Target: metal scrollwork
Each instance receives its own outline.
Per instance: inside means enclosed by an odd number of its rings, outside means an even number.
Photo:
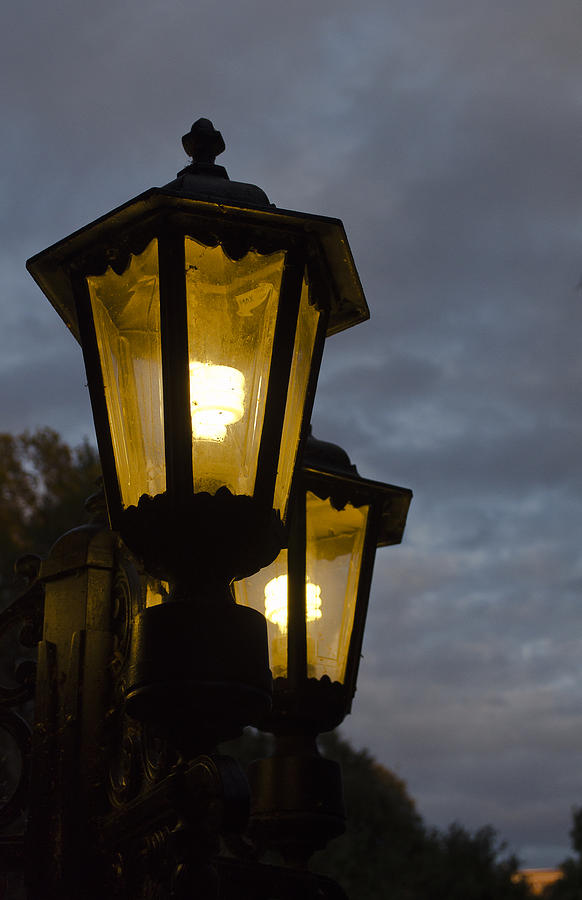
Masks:
[[[0,708],[0,827],[4,827],[16,821],[27,805],[27,791],[29,771],[31,730],[23,718],[11,709]]]
[[[112,590],[112,611],[114,642],[113,671],[114,676],[119,675],[126,664],[131,634],[132,623],[141,605],[141,588],[138,573],[129,562],[121,561],[116,570]]]
[[[0,869],[3,861],[9,869],[16,863],[15,846],[21,850],[22,841],[23,815],[28,805],[28,793],[31,747],[31,728],[26,720],[34,694],[36,670],[35,648],[41,637],[42,629],[44,594],[42,585],[38,580],[40,557],[28,555],[18,560],[15,566],[16,576],[25,587],[14,601],[0,613],[1,680],[0,685],[0,831]]]
[[[113,655],[111,664],[112,684],[112,707],[108,725],[110,753],[108,772],[107,792],[112,808],[119,809],[142,794],[147,787],[156,783],[168,773],[176,761],[176,755],[171,753],[167,743],[154,734],[147,725],[142,725],[124,714],[125,681],[133,621],[140,610],[148,603],[165,593],[164,586],[139,573],[130,559],[122,555],[118,562],[113,579],[111,605],[112,613]]]
[[[126,730],[113,755],[109,768],[109,777],[108,794],[112,806],[117,807],[122,805],[132,799],[139,792],[140,782],[139,759],[139,749],[135,735]]]
[[[159,781],[169,770],[171,766],[176,760],[176,754],[171,752],[170,748],[166,742],[152,732],[151,728],[146,724],[140,725],[140,745],[142,757],[143,770],[147,780],[152,783]]]
[[[35,662],[32,652],[41,638],[44,593],[41,582],[36,581],[41,558],[31,555],[20,558],[15,567],[16,573],[26,584],[24,591],[6,608],[0,614],[0,627],[1,657],[4,664],[0,686],[0,706],[15,706],[23,704],[34,696]],[[6,676],[13,684],[5,684]]]

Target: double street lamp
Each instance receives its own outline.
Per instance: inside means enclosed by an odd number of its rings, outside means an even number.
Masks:
[[[229,181],[225,170],[213,161],[225,144],[208,120],[200,119],[182,141],[193,160],[170,185],[149,190],[28,261],[28,269],[82,345],[103,472],[110,523],[151,574],[171,583],[173,604],[143,611],[136,624],[128,708],[136,717],[148,716],[175,737],[175,725],[192,708],[207,721],[211,739],[225,739],[242,724],[255,724],[271,703],[263,616],[232,602],[229,586],[234,578],[251,575],[275,559],[283,544],[294,477],[309,423],[325,336],[367,319],[368,311],[343,228],[339,220],[274,209],[260,188]],[[189,635],[183,648],[175,646],[181,635]]]
[[[411,492],[361,478],[342,451],[307,436],[325,337],[365,320],[369,313],[341,221],[275,208],[258,186],[232,182],[214,158],[225,149],[222,137],[207,119],[199,119],[182,141],[193,161],[167,186],[149,190],[27,261],[29,271],[82,347],[102,467],[109,522],[149,579],[163,585],[164,603],[139,605],[128,624],[128,657],[122,680],[124,711],[190,759],[254,724],[283,738],[299,734],[313,742],[317,733],[336,727],[349,710],[354,692],[376,547],[401,541]],[[273,802],[262,793],[258,800],[257,822]]]

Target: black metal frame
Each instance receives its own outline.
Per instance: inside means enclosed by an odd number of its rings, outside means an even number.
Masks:
[[[30,771],[32,740],[31,724],[28,720],[30,703],[34,697],[35,689],[36,661],[31,658],[22,659],[23,652],[30,656],[41,636],[43,615],[44,595],[36,579],[41,558],[29,555],[16,562],[16,571],[27,584],[18,597],[0,613],[0,638],[13,632],[13,645],[8,655],[4,644],[3,672],[13,681],[13,685],[0,684],[0,728],[8,733],[14,742],[20,770],[18,779],[11,793],[0,801],[0,873],[6,875],[20,873],[24,869],[26,840],[24,815],[29,808]]]
[[[216,229],[220,229],[226,250],[233,259],[245,253],[249,246],[248,239],[241,239],[241,231],[253,234],[258,252],[270,253],[281,240],[276,235],[291,234],[306,241],[311,269],[315,260],[321,272],[320,278],[329,284],[331,312],[327,335],[335,334],[369,318],[369,312],[342,222],[337,219],[270,207],[246,207],[231,201],[221,203],[185,196],[166,188],[153,188],[148,190],[29,259],[26,267],[77,340],[79,332],[73,286],[68,268],[73,260],[83,260],[84,269],[102,275],[109,263],[118,273],[126,267],[129,254],[139,254],[155,234],[155,223],[170,216],[177,227],[204,243],[217,244]],[[194,218],[198,224],[195,229],[192,225]]]
[[[287,251],[281,286],[280,297],[276,320],[265,408],[265,417],[261,442],[259,450],[255,488],[255,495],[263,507],[272,508],[279,461],[287,395],[285,387],[289,385],[301,293],[301,289],[305,265],[305,255],[301,249],[293,247]]]
[[[188,334],[184,236],[177,229],[166,226],[158,236],[161,349],[162,369],[164,431],[166,473],[166,490],[173,503],[179,505],[182,498],[191,494],[193,490],[192,451],[192,431],[188,382]]]

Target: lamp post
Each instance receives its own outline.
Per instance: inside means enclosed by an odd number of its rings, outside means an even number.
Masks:
[[[245,724],[266,722],[272,704],[265,610],[235,602],[229,587],[233,579],[248,578],[273,562],[287,541],[300,457],[304,447],[325,336],[360,322],[369,315],[343,227],[338,220],[274,208],[260,188],[231,181],[215,160],[225,143],[209,121],[201,118],[182,141],[193,161],[166,187],[150,189],[27,261],[28,269],[82,347],[103,473],[106,512],[94,501],[92,524],[63,535],[43,562],[26,595],[34,598],[38,653],[27,838],[30,897],[39,900],[71,900],[108,895],[119,898],[217,896],[216,873],[210,861],[217,851],[219,832],[244,828],[249,800],[247,783],[233,761],[216,754],[216,743],[236,735]],[[271,875],[264,868],[264,900],[269,896]],[[309,896],[330,896],[320,881]],[[154,593],[164,602],[149,603]]]
[[[345,829],[340,774],[337,764],[318,755],[316,735],[336,728],[350,711],[355,692],[376,548],[401,542],[412,495],[411,490],[362,478],[341,447],[308,436],[287,545],[271,565],[236,585],[238,600],[264,612],[268,622],[270,662],[274,678],[274,707],[259,726],[275,735],[274,756],[252,764],[249,775],[253,789],[252,830],[260,844],[280,850],[287,860],[303,864],[312,852]]]

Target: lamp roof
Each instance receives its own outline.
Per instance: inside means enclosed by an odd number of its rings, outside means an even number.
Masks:
[[[331,335],[369,318],[369,311],[342,222],[338,219],[276,208],[258,186],[230,181],[224,168],[215,164],[214,157],[225,148],[222,137],[209,120],[199,119],[183,139],[184,148],[194,157],[192,163],[178,173],[177,178],[161,188],[151,188],[29,259],[26,265],[31,274],[77,340],[79,336],[70,266],[99,249],[106,253],[131,241],[131,236],[152,229],[160,219],[178,220],[188,234],[188,222],[199,220],[204,224],[216,223],[270,233],[283,232],[303,237],[323,268],[331,287],[332,302],[327,334]]]
[[[377,547],[399,544],[402,540],[409,507],[413,495],[410,489],[379,482],[361,477],[344,449],[335,444],[319,440],[310,433],[306,441],[302,464],[308,483],[325,485],[325,493],[331,496],[339,496],[343,502],[355,502],[361,505],[376,497],[381,505],[381,518],[377,541]]]

